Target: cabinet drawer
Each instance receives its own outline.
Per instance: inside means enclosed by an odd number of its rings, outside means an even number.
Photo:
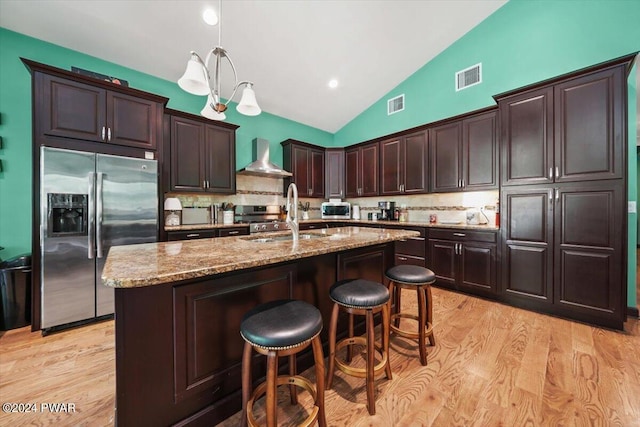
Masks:
[[[427,266],[426,265],[426,261],[424,257],[421,257],[403,254],[396,253],[394,260],[395,261],[394,265],[415,265],[423,267]]]
[[[497,239],[497,233],[481,231],[458,229],[449,230],[441,229],[432,229],[429,233],[430,238],[451,240],[460,241],[474,241],[492,243],[496,243]]]
[[[213,238],[218,236],[216,230],[194,230],[190,231],[169,232],[167,233],[169,241],[186,240],[198,239],[209,238]]]
[[[224,237],[241,235],[245,235],[249,234],[249,230],[248,227],[235,227],[231,228],[225,228],[219,229],[219,237]]]
[[[396,241],[395,244],[395,250],[396,254],[402,254],[415,256],[424,258],[426,251],[426,243],[424,237],[411,237],[404,240]]]

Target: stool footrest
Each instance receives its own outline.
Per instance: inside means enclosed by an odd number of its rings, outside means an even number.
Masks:
[[[347,374],[355,377],[366,378],[367,373],[365,368],[356,368],[349,365],[336,357],[335,359],[336,367]],[[380,362],[374,366],[374,375],[384,372],[387,362],[388,355],[383,350],[381,345],[375,344],[375,349],[381,357]],[[336,345],[336,352],[341,349],[349,345],[366,345],[366,337],[361,336],[357,337],[346,338],[340,341]]]
[[[282,385],[295,385],[309,392],[312,397],[313,401],[315,401],[317,396],[315,386],[307,379],[301,376],[293,376],[281,375],[276,378],[276,387]],[[253,413],[253,406],[254,402],[264,395],[267,387],[266,382],[263,382],[254,390],[247,404],[247,418],[249,426],[254,427],[260,427]],[[311,410],[311,414],[298,426],[308,427],[317,421],[319,412],[319,407],[315,404]]]
[[[406,330],[402,330],[394,325],[393,321],[398,318],[412,319],[413,320],[419,321],[419,317],[415,315],[407,313],[397,313],[391,315],[390,320],[390,329],[394,332],[401,336],[408,338],[415,339],[419,339],[419,334],[415,332],[410,332]],[[433,327],[431,323],[427,323],[424,334],[426,338],[433,333]]]

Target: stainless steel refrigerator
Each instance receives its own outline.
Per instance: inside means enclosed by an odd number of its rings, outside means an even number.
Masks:
[[[158,178],[157,161],[42,147],[40,161],[40,179],[41,321],[41,329],[46,330],[111,314],[114,310],[114,290],[101,284],[101,274],[110,246],[155,242],[158,235],[158,199],[157,188]]]

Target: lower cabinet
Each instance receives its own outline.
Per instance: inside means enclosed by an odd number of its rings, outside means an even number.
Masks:
[[[242,235],[249,235],[249,229],[246,225],[241,227],[229,227],[213,229],[200,229],[184,231],[171,231],[167,232],[167,240],[170,241],[189,240],[198,239],[222,237]]]
[[[428,242],[429,252],[427,267],[436,274],[437,285],[480,295],[493,297],[497,296],[498,286],[497,232],[442,229],[430,229]]]
[[[415,265],[423,267],[427,267],[426,248],[426,238],[427,232],[426,228],[418,227],[399,227],[401,228],[420,232],[420,236],[407,238],[408,239],[395,242],[395,248],[394,265]]]
[[[514,186],[502,191],[502,205],[504,211],[503,240],[502,299],[508,303],[622,330],[626,311],[623,226],[626,214],[625,207],[624,189],[620,182],[600,182],[559,184],[552,186]]]

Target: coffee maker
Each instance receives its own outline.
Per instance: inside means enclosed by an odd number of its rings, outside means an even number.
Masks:
[[[384,220],[398,220],[395,216],[395,202],[389,201],[378,201],[378,207],[381,212],[379,219]]]

